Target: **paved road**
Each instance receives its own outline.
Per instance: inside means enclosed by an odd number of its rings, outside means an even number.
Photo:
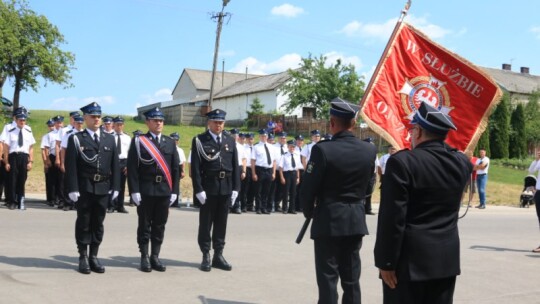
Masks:
[[[26,211],[12,211],[0,207],[0,303],[116,303],[208,303],[212,304],[243,303],[316,303],[317,295],[314,268],[312,241],[306,238],[300,246],[293,243],[303,220],[302,215],[257,215],[252,213],[230,216],[225,256],[233,266],[233,271],[227,272],[214,269],[208,274],[197,270],[201,259],[196,240],[198,211],[190,208],[171,209],[161,256],[168,269],[165,273],[143,273],[138,270],[139,256],[136,241],[136,211],[128,206],[129,214],[108,214],[105,223],[105,235],[100,254],[102,263],[106,268],[106,274],[81,275],[76,271],[78,260],[74,238],[75,213],[53,209],[40,202],[41,195],[29,195]],[[540,255],[529,251],[540,243],[539,230],[534,208],[489,207],[485,210],[472,209],[460,223],[462,246],[462,275],[458,277],[454,303],[528,303],[540,303]],[[365,237],[362,251],[362,270],[361,283],[363,303],[382,303],[381,286],[373,260],[373,250],[377,220],[375,216],[368,216],[368,226],[373,235]]]

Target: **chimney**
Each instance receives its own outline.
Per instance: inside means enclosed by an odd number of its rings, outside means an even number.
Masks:
[[[502,65],[502,69],[505,70],[511,71],[511,64],[503,63]]]
[[[529,74],[529,67],[521,67],[520,70],[521,73],[524,74]]]

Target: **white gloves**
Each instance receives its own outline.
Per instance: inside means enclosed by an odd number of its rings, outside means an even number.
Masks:
[[[77,202],[79,197],[80,197],[80,193],[78,192],[70,192],[68,195],[71,201],[75,202],[73,203]]]
[[[202,204],[200,205],[204,205],[206,201],[207,197],[205,191],[204,191],[197,193],[196,196],[199,201]]]
[[[170,204],[168,205],[170,206],[174,203],[177,198],[177,194],[173,194],[175,193],[171,194],[170,200]]]
[[[238,191],[234,191],[233,189],[231,196],[231,207],[234,206],[236,199],[238,196]]]
[[[137,206],[139,206],[141,201],[141,197],[140,193],[132,193],[131,196],[132,199]]]
[[[119,195],[119,191],[114,191],[112,194],[111,200],[115,200],[118,196]]]

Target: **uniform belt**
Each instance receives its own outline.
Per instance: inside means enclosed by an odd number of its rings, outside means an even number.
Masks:
[[[207,177],[213,177],[217,178],[222,179],[226,177],[231,177],[232,175],[232,173],[231,172],[221,171],[212,171],[210,172],[206,172],[203,174]]]
[[[141,178],[141,179],[149,181],[152,181],[156,183],[160,183],[165,181],[165,180],[164,176],[160,175],[153,176],[143,175]]]
[[[328,198],[324,198],[320,200],[322,201],[321,202],[325,204],[341,203],[346,204],[364,204],[365,200],[364,199],[360,199],[352,201],[346,201],[338,199]]]
[[[102,182],[108,180],[110,176],[109,175],[91,174],[83,174],[83,176],[90,179],[94,182]]]
[[[484,174],[477,174],[477,176],[483,176],[488,174],[486,173],[482,173]]]
[[[256,166],[256,170],[257,169],[265,171],[268,170],[272,170],[272,168],[269,168],[260,166]]]
[[[22,152],[13,152],[9,153],[9,155],[29,155],[28,153]]]

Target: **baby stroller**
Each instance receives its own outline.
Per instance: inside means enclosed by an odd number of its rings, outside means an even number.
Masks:
[[[533,175],[529,175],[525,177],[524,182],[524,187],[523,191],[520,196],[520,208],[528,207],[534,203],[533,201],[534,195],[536,191],[536,179]]]

